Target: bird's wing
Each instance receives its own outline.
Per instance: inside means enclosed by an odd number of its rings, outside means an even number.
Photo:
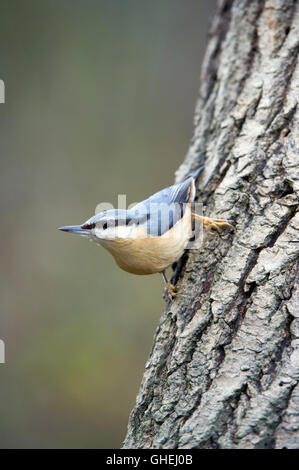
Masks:
[[[151,202],[162,202],[170,204],[175,203],[182,203],[193,202],[195,195],[195,187],[193,188],[194,183],[204,167],[202,166],[195,170],[182,181],[176,184],[166,188],[158,192],[151,196],[146,200],[139,204],[142,204],[148,201]]]
[[[202,166],[181,182],[166,188],[158,192],[136,205],[129,211],[132,215],[132,218],[142,224],[146,224],[148,234],[160,236],[175,225],[183,216],[185,211],[185,204],[194,200],[195,196],[195,186],[194,181],[202,170]]]

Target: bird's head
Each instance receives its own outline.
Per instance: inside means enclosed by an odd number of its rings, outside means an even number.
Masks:
[[[99,242],[131,237],[134,230],[135,224],[127,210],[108,210],[97,214],[89,219],[81,225],[59,227],[59,230],[80,235],[88,238],[93,241]]]

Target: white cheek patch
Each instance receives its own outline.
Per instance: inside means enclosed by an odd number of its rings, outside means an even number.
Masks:
[[[93,231],[94,236],[98,238],[102,238],[101,235],[102,230],[96,227],[95,227]]]
[[[135,226],[131,225],[122,225],[118,226],[111,226],[106,229],[96,227],[94,230],[94,234],[97,238],[111,240],[117,238],[128,238],[134,236],[134,230]]]
[[[114,233],[114,237],[117,238],[127,238],[131,237],[134,232],[134,226],[126,225],[119,225],[121,226],[114,227],[110,229],[112,234],[113,233]]]

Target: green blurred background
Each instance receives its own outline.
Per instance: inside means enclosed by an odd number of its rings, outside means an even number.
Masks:
[[[103,249],[82,239],[57,231],[57,226],[81,223],[93,214],[97,204],[105,200],[117,205],[117,194],[126,194],[128,204],[141,200],[158,190],[173,183],[174,173],[184,157],[192,132],[192,122],[207,31],[215,6],[215,1],[184,0],[25,0],[2,0],[0,23],[0,77],[6,84],[6,103],[0,105],[1,139],[0,205],[1,209],[0,337],[6,344],[6,364],[0,364],[0,447],[118,448],[124,438],[129,414],[133,406],[158,321],[163,308],[161,276],[133,276],[118,269],[110,255]]]

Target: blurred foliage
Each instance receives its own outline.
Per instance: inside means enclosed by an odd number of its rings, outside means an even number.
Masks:
[[[192,0],[111,0],[2,0],[0,24],[1,77],[6,84],[6,103],[0,106],[1,138],[0,207],[1,211],[0,334],[6,345],[6,365],[0,365],[0,447],[119,447],[124,437],[129,413],[134,403],[157,323],[163,307],[161,276],[138,277],[130,275],[118,269],[110,255],[103,249],[80,238],[56,231],[57,226],[81,223],[93,214],[97,204],[105,200],[117,205],[117,194],[126,194],[128,204],[142,199],[173,182],[173,174],[184,157],[192,131],[192,120],[207,29],[216,2]]]

